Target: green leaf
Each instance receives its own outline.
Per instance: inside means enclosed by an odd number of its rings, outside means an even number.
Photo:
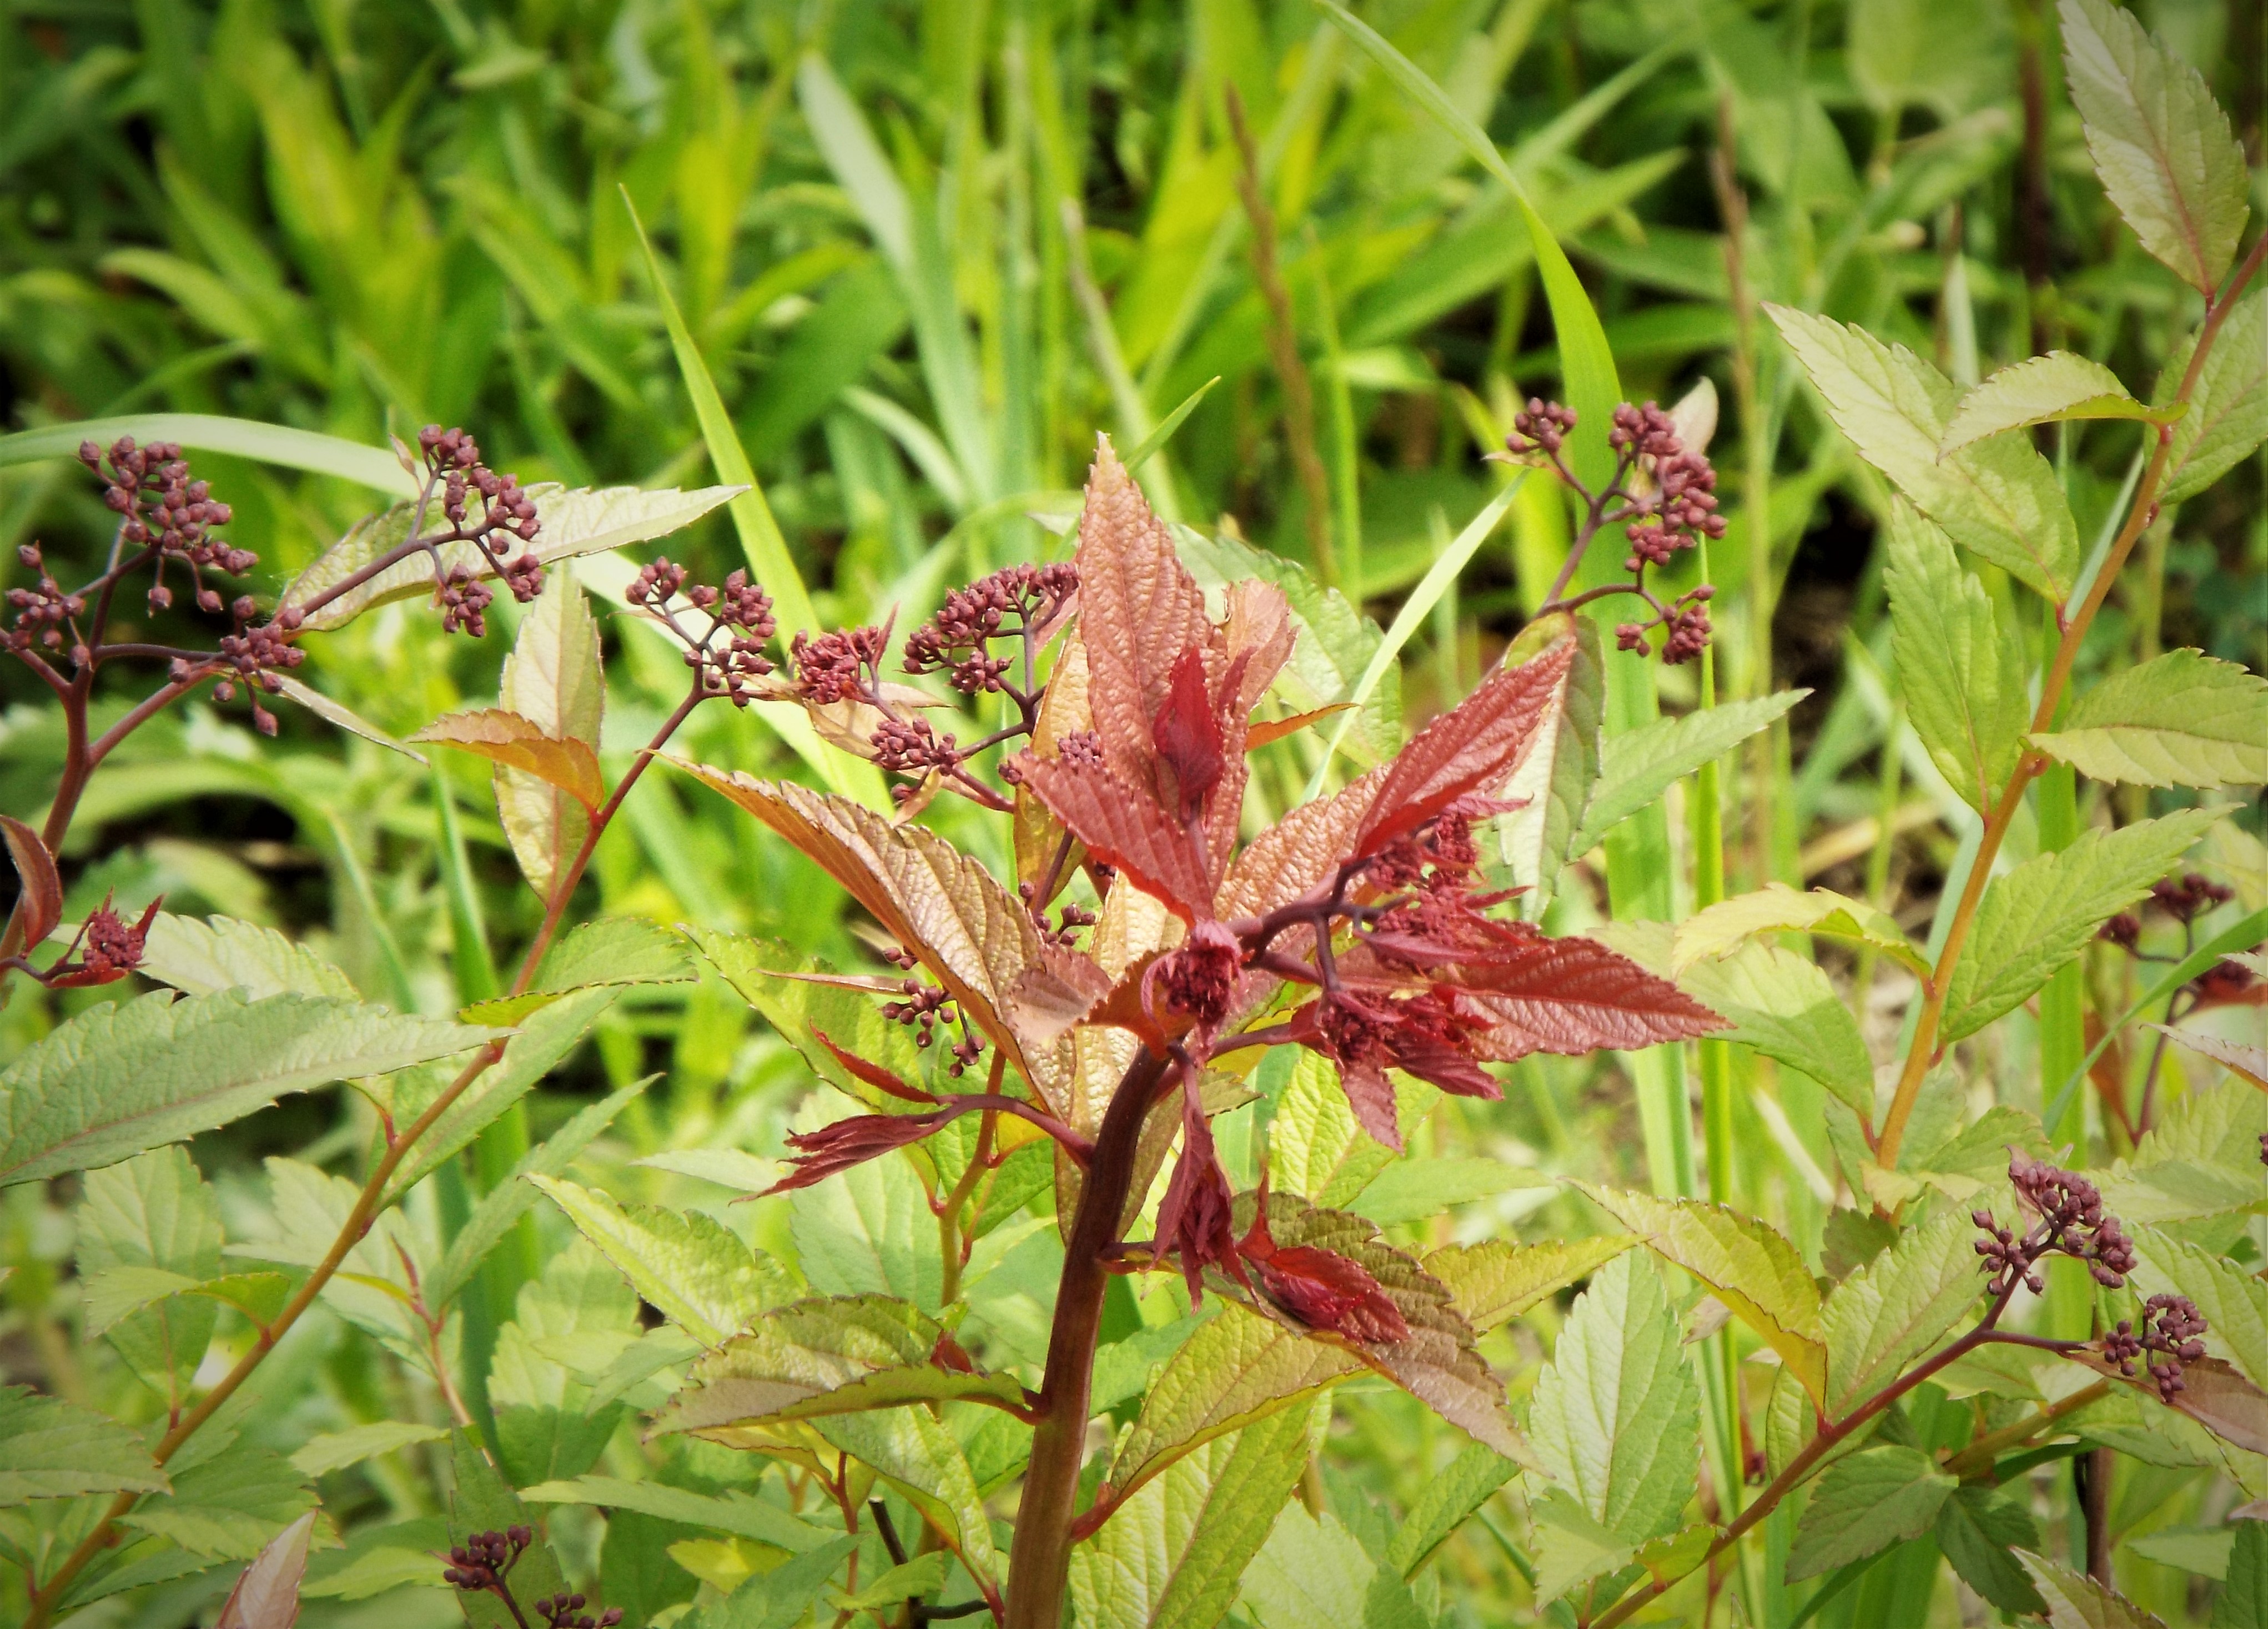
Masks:
[[[1145,1400],[1139,1417],[1116,1452],[1108,1485],[1122,1497],[1205,1444],[1302,1402],[1362,1369],[1358,1358],[1268,1320],[1239,1313],[1218,1315],[1198,1329],[1167,1361]]]
[[[2189,1297],[2206,1321],[2208,1348],[2228,1359],[2255,1385],[2268,1390],[2268,1286],[2227,1257],[2146,1228],[2139,1240],[2141,1261],[2132,1276],[2140,1294],[2175,1293]]]
[[[1865,1449],[1833,1462],[1818,1478],[1799,1522],[1788,1558],[1787,1578],[1792,1582],[1828,1572],[1929,1530],[1957,1479],[1940,1470],[1930,1456],[1912,1448],[1888,1445]]]
[[[1487,1156],[1403,1157],[1388,1164],[1351,1201],[1366,1218],[1382,1226],[1427,1220],[1459,1205],[1519,1189],[1556,1187],[1552,1178],[1533,1169]]]
[[[2268,732],[2261,725],[2268,711],[2268,682],[2236,663],[2217,660],[2192,649],[2178,649],[2106,677],[2072,704],[2059,731],[2033,736],[2031,744],[2095,780],[2163,786],[2246,785],[2268,781]]]
[[[1097,1629],[1172,1625],[1206,1629],[1219,1622],[1236,1596],[1240,1578],[1260,1549],[1326,1434],[1329,1404],[1319,1398],[1305,1407],[1285,1410],[1195,1448],[1144,1485],[1071,1553],[1070,1589],[1079,1624]]]
[[[537,1189],[519,1178],[531,1176],[560,1176],[622,1109],[659,1076],[647,1076],[580,1109],[547,1140],[521,1157],[509,1174],[483,1197],[453,1239],[438,1267],[424,1280],[429,1310],[446,1309],[495,1246],[537,1202]]]
[[[451,1433],[453,1490],[448,1529],[451,1542],[461,1545],[474,1532],[506,1530],[517,1525],[534,1525],[526,1507],[499,1474],[471,1431],[461,1427]],[[514,1564],[512,1581],[515,1595],[529,1601],[558,1596],[568,1587],[556,1557],[538,1525],[534,1542]],[[512,1611],[494,1595],[457,1593],[470,1629],[517,1629]]]
[[[1609,1234],[1574,1241],[1545,1241],[1526,1245],[1500,1241],[1440,1247],[1424,1257],[1425,1269],[1451,1288],[1455,1307],[1477,1333],[1484,1333],[1540,1304],[1564,1287],[1584,1278],[1640,1242],[1633,1234]]]
[[[2179,409],[2154,407],[2137,402],[2114,373],[2096,361],[2058,350],[1999,369],[1962,399],[1940,442],[1940,455],[1951,453],[1985,438],[2043,424],[2088,419],[2132,419],[2163,424],[2182,416]]]
[[[388,1345],[409,1362],[423,1367],[431,1361],[423,1326],[409,1311],[409,1271],[402,1261],[405,1251],[413,1264],[420,1261],[419,1242],[407,1218],[398,1209],[382,1211],[366,1234],[350,1249],[320,1294],[324,1305]],[[269,1214],[254,1214],[249,1235],[228,1244],[225,1254],[311,1269],[323,1262],[360,1198],[360,1184],[295,1160],[274,1156],[266,1162],[272,1206]]]
[[[1974,1483],[1957,1487],[1939,1509],[1933,1536],[1962,1581],[1985,1600],[2010,1613],[2034,1614],[2044,1611],[2045,1604],[2014,1552],[2033,1548],[2040,1542],[2037,1529],[2026,1505],[2007,1490]]]
[[[1889,956],[1915,971],[1926,975],[1929,963],[1887,913],[1822,888],[1802,893],[1776,881],[1755,892],[1725,900],[1708,907],[1676,926],[1666,973],[1678,978],[1701,960],[1727,954],[1758,933],[1791,931],[1850,940]]]
[[[578,991],[528,1015],[505,1046],[501,1059],[483,1072],[446,1109],[397,1170],[387,1187],[385,1203],[391,1205],[468,1146],[572,1053],[619,993],[613,988]],[[421,1068],[394,1080],[388,1106],[398,1128],[409,1125],[446,1088],[454,1075]]]
[[[347,708],[285,672],[271,672],[268,676],[276,681],[279,693],[334,726],[424,765],[429,763],[426,756],[411,748]]]
[[[1659,800],[1669,786],[1765,728],[1811,693],[1806,689],[1657,719],[1605,741],[1600,773],[1567,853],[1575,858],[1589,852],[1620,822]]]
[[[2061,0],[2059,10],[2068,86],[2104,190],[2148,252],[2202,293],[2213,294],[2230,266],[2246,217],[2249,179],[2243,154],[2203,77],[2151,39],[2132,15],[2104,0]]]
[[[686,1386],[656,1422],[654,1430],[691,1432],[958,1398],[1023,1409],[1028,1396],[1013,1376],[944,1366],[934,1360],[945,1327],[907,1302],[878,1294],[806,1300],[767,1310],[757,1326],[703,1356],[688,1375]]]
[[[1317,1052],[1301,1050],[1270,1121],[1267,1151],[1271,1188],[1304,1196],[1319,1206],[1347,1205],[1395,1161],[1395,1152],[1371,1138],[1356,1120],[1335,1067]],[[1440,1089],[1399,1072],[1394,1079],[1397,1122],[1406,1139],[1439,1100]]]
[[[537,505],[541,531],[525,549],[547,565],[587,554],[601,553],[666,535],[691,525],[733,496],[732,487],[649,491],[632,487],[571,490],[555,483],[542,483],[523,489]],[[411,500],[364,518],[315,560],[285,589],[278,608],[298,608],[409,540],[418,505]],[[305,627],[320,632],[335,630],[377,605],[431,595],[437,570],[433,556],[420,549],[305,615]],[[477,577],[494,578],[494,571],[474,542],[460,542],[436,545],[442,573],[460,566]]]
[[[19,1387],[0,1388],[0,1507],[11,1507],[38,1500],[122,1493],[162,1493],[170,1486],[165,1473],[153,1463],[148,1448],[137,1433],[92,1411]]]
[[[932,1596],[942,1588],[954,1559],[945,1552],[932,1552],[888,1569],[855,1593],[835,1593],[831,1604],[844,1612],[895,1608],[908,1599]]]
[[[997,1566],[990,1521],[963,1452],[950,1430],[924,1406],[911,1406],[814,1418],[808,1426],[834,1448],[865,1464],[915,1505],[982,1585],[990,1581]]]
[[[1216,375],[1197,388],[1162,420],[1122,461],[1130,475],[1169,441],[1174,434],[1220,381],[1220,376]]]
[[[1669,1262],[1693,1274],[1770,1345],[1815,1400],[1824,1400],[1827,1363],[1818,1289],[1795,1248],[1766,1223],[1723,1206],[1690,1199],[1666,1199],[1627,1190],[1600,1190],[1580,1184],[1585,1193]]]
[[[240,988],[254,999],[285,994],[332,997],[349,1001],[360,999],[357,990],[343,972],[309,949],[273,929],[225,917],[202,920],[160,911],[151,921],[138,972],[193,996]]]
[[[1626,1253],[1600,1270],[1576,1303],[1536,1383],[1528,1427],[1535,1450],[1550,1476],[1604,1529],[1629,1547],[1671,1530],[1693,1489],[1699,1462],[1699,1390],[1683,1349],[1680,1328],[1656,1271],[1646,1258]]]
[[[1893,655],[1909,719],[1940,772],[1970,807],[1984,810],[2003,787],[2020,754],[2031,711],[2019,644],[2001,635],[1992,601],[1982,584],[1962,566],[1943,530],[1900,499],[1893,501],[1889,551],[1885,582],[1891,602]]]
[[[637,1297],[619,1272],[587,1240],[578,1236],[545,1263],[540,1275],[519,1287],[512,1320],[498,1331],[490,1370],[489,1394],[495,1414],[502,1471],[518,1485],[577,1477],[591,1468],[606,1448],[624,1410],[612,1397],[600,1401],[594,1376],[630,1353],[649,1351],[651,1336],[640,1337]]]
[[[1296,1501],[1283,1509],[1261,1551],[1246,1571],[1242,1581],[1242,1603],[1263,1629],[1316,1629],[1317,1625],[1356,1625],[1364,1623],[1366,1597],[1379,1568],[1334,1514],[1312,1515]]]
[[[1872,1062],[1860,1035],[1827,974],[1815,963],[1779,947],[1750,941],[1729,955],[1695,962],[1679,979],[1679,987],[1733,1025],[1717,1038],[1745,1044],[1813,1078],[1862,1117],[1871,1117],[1874,1107]]]
[[[1822,1322],[1828,1349],[1827,1411],[1837,1419],[1889,1384],[1933,1349],[1976,1301],[1984,1283],[1973,1246],[1976,1231],[1960,1218],[1941,1217],[1917,1229],[1903,1230],[1890,1249],[1849,1276],[1828,1296]]]
[[[2142,898],[2223,812],[2218,807],[2184,810],[2109,832],[2089,829],[2066,850],[2042,854],[1991,881],[1977,912],[1968,952],[1952,970],[1940,1040],[1947,1044],[1976,1032],[2018,1005],[2082,951],[2103,921]]]
[[[1939,448],[1955,406],[1955,389],[1934,366],[1902,346],[1886,344],[1863,330],[1786,306],[1767,304],[1768,310],[1826,403],[1830,416],[1864,457],[1962,546],[2004,568],[2056,603],[2067,598],[2080,561],[2076,527],[2051,466],[2019,436],[1973,444],[1940,461]]]
[[[319,1478],[416,1443],[446,1440],[449,1434],[444,1429],[423,1424],[387,1420],[367,1423],[342,1431],[313,1437],[291,1456],[291,1463],[307,1478]]]
[[[896,1296],[934,1314],[941,1308],[942,1271],[936,1246],[936,1224],[920,1181],[907,1159],[887,1156],[867,1161],[814,1186],[795,1190],[789,1197],[790,1231],[803,1275],[815,1291],[830,1294],[878,1294]]]
[[[93,1285],[120,1274],[160,1274],[187,1287],[221,1273],[223,1230],[217,1198],[185,1150],[175,1146],[149,1153],[87,1176],[77,1214],[77,1269],[89,1297],[85,1336],[105,1333],[131,1369],[171,1404],[184,1400],[208,1346],[218,1309],[207,1299],[139,1308],[173,1291],[99,1309],[93,1304]]]
[[[747,1578],[726,1597],[678,1620],[683,1629],[792,1629],[806,1622],[811,1606],[817,1602],[830,1581],[858,1548],[857,1538],[836,1537],[822,1547],[794,1556],[775,1570]]]
[[[2162,1621],[2085,1574],[2062,1564],[2027,1552],[2019,1552],[2017,1558],[2030,1576],[2044,1603],[2045,1615],[2051,1629],[2167,1629]]]
[[[777,943],[688,925],[682,929],[709,962],[792,1048],[816,1076],[876,1112],[905,1111],[910,1106],[855,1076],[817,1036],[822,1034],[845,1051],[878,1065],[909,1082],[920,1077],[919,1054],[908,1028],[882,1016],[880,1005],[868,992],[784,975],[829,974],[835,969]]]
[[[280,1456],[240,1436],[217,1453],[173,1474],[171,1494],[144,1502],[121,1519],[122,1525],[163,1537],[192,1553],[211,1559],[251,1559],[281,1530],[318,1504],[314,1494],[297,1469]]]
[[[534,1503],[594,1506],[635,1511],[666,1521],[722,1531],[799,1555],[828,1546],[831,1535],[764,1499],[733,1488],[712,1495],[651,1480],[632,1481],[608,1476],[585,1474],[572,1479],[536,1484],[522,1490],[521,1497]]]
[[[683,937],[650,921],[630,918],[605,918],[581,925],[552,947],[526,993],[475,1004],[460,1014],[466,1021],[504,1025],[515,1024],[530,1013],[576,991],[602,987],[690,982],[696,976]]]
[[[1414,1576],[1457,1529],[1521,1470],[1515,1463],[1476,1442],[1466,1447],[1454,1461],[1430,1478],[1412,1502],[1409,1515],[1389,1544],[1383,1561],[1405,1578]]]
[[[0,1186],[106,1166],[239,1118],[284,1095],[351,1076],[379,1074],[462,1051],[490,1039],[492,1031],[393,1014],[382,1008],[334,999],[279,996],[257,1000],[227,991],[179,999],[167,992],[152,992],[121,1006],[101,1002],[58,1028],[0,1073]]]
[[[789,1280],[766,1257],[747,1246],[716,1219],[699,1212],[681,1213],[643,1204],[622,1205],[603,1191],[585,1189],[565,1179],[532,1173],[524,1179],[557,1204],[587,1240],[618,1269],[643,1299],[709,1348],[720,1346],[750,1325],[751,1320],[792,1294]]]
[[[1567,618],[1577,645],[1560,703],[1538,723],[1535,743],[1502,795],[1506,800],[1525,799],[1528,805],[1498,820],[1501,853],[1513,885],[1526,888],[1521,909],[1528,920],[1538,920],[1554,894],[1562,866],[1587,849],[1576,847],[1586,807],[1593,800],[1602,770],[1602,733],[1605,704],[1605,669],[1596,624],[1586,617]]]
[[[302,429],[208,414],[153,413],[70,422],[0,437],[0,466],[46,460],[75,459],[79,444],[90,439],[107,448],[120,437],[131,436],[138,442],[173,441],[190,450],[214,452],[338,478],[395,496],[415,493],[417,485],[391,451]]]
[[[2228,316],[2191,390],[2189,412],[2176,422],[2160,503],[2170,505],[2205,490],[2268,438],[2268,288],[2257,288],[2245,297]],[[2162,403],[2176,396],[2193,357],[2197,336],[2193,334],[2169,356],[2153,395]]]
[[[2232,1522],[2234,1539],[2224,1587],[2215,1604],[2210,1629],[2268,1629],[2268,1523],[2256,1519]]]
[[[499,686],[499,707],[531,722],[550,741],[581,743],[594,765],[600,748],[605,692],[597,623],[569,564],[548,572],[541,593],[520,622],[512,653],[504,661]],[[593,810],[566,783],[499,760],[492,772],[499,819],[526,880],[547,904],[590,833]],[[475,1021],[515,1022],[527,1008]]]

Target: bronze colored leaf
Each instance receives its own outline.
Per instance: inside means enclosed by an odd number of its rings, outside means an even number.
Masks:
[[[20,878],[25,950],[28,952],[42,944],[61,920],[63,893],[55,862],[38,832],[15,818],[0,815],[0,829]]]
[[[1199,852],[1188,827],[1171,822],[1147,791],[1132,787],[1106,765],[1061,760],[1034,760],[1023,765],[1023,785],[1078,837],[1091,857],[1116,867],[1132,886],[1167,903],[1186,922],[1211,914],[1212,885],[1205,857]]]
[[[1573,1057],[1601,1050],[1634,1050],[1655,1044],[1699,1036],[1727,1027],[1719,1016],[1670,984],[1597,941],[1582,938],[1550,939],[1535,933],[1526,954],[1457,968],[1451,976],[1465,995],[1491,1015],[1496,1023],[1475,1048],[1480,1056],[1507,1062],[1537,1051]]]
[[[418,741],[453,745],[529,774],[571,796],[587,810],[594,810],[606,796],[598,762],[590,747],[579,740],[552,738],[532,720],[498,707],[445,715],[412,738]]]

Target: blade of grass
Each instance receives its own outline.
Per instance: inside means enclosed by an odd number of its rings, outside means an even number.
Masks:
[[[1220,376],[1216,375],[1192,393],[1163,420],[1123,461],[1129,473],[1138,469],[1152,455],[1160,451],[1211,390],[1220,383]]]
[[[390,451],[313,431],[217,415],[180,413],[155,413],[103,417],[52,425],[0,437],[0,466],[74,457],[82,440],[107,446],[122,436],[131,436],[140,442],[174,441],[188,448],[239,456],[261,462],[337,477],[399,498],[416,496],[416,484]]]
[[[1336,307],[1323,261],[1320,240],[1310,222],[1307,230],[1307,262],[1314,277],[1318,326],[1322,338],[1331,417],[1333,493],[1336,536],[1336,559],[1342,591],[1359,615],[1365,599],[1359,459],[1359,446]]]
[[[1528,475],[1523,469],[1519,477],[1495,496],[1445,549],[1405,601],[1349,695],[1347,710],[1338,714],[1322,755],[1303,792],[1302,802],[1320,795],[1325,776],[1352,722],[1410,637],[1426,621],[1436,604],[1510,507]]]

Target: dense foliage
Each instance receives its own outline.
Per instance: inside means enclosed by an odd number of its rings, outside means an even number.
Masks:
[[[0,981],[0,1604],[11,1622],[779,1629],[810,1622],[1302,1625],[2268,1622],[2267,777],[2268,331],[2257,9],[2035,7],[1297,4],[310,8],[151,3],[12,16],[0,342],[20,430],[0,439],[9,569],[0,828],[16,877]]]

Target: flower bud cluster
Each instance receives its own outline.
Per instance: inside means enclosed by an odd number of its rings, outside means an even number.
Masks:
[[[2233,890],[2192,871],[2178,878],[2163,879],[2153,885],[2148,903],[2176,921],[2186,924],[2235,897]]]
[[[253,625],[252,620],[257,614],[257,604],[249,595],[239,597],[232,608],[236,630],[218,640],[220,659],[251,689],[279,694],[284,687],[273,669],[296,667],[305,660],[305,652],[289,642],[303,623],[303,615],[296,608],[285,607],[266,623]],[[276,732],[276,719],[254,700],[252,708],[254,724],[262,734],[273,737]],[[215,688],[215,699],[225,703],[233,698],[235,682],[225,677]],[[173,666],[176,682],[188,675],[189,663],[177,657]]]
[[[498,475],[483,464],[476,440],[462,428],[428,424],[419,431],[418,441],[431,491],[436,483],[440,507],[453,531],[437,542],[471,541],[518,601],[529,603],[541,594],[545,571],[538,556],[529,549],[508,557],[494,545],[503,536],[532,542],[541,528],[536,505],[512,475]],[[436,587],[446,631],[465,631],[476,638],[485,636],[484,612],[494,594],[470,568],[457,564],[438,578]]]
[[[1077,568],[1069,562],[1042,566],[1026,564],[1005,568],[949,594],[936,615],[908,638],[903,667],[911,674],[943,670],[954,689],[970,696],[999,691],[1012,659],[992,655],[988,642],[1002,635],[1020,637],[1052,621],[1077,588]]]
[[[1986,1235],[1974,1245],[1991,1279],[1990,1294],[2007,1294],[2020,1281],[2035,1294],[2044,1292],[2044,1279],[2036,1264],[2047,1255],[2063,1255],[2086,1263],[2095,1281],[2107,1288],[2120,1288],[2137,1264],[2135,1252],[2117,1218],[2104,1213],[2100,1190],[2084,1176],[2019,1154],[2013,1158],[2008,1172],[2021,1204],[2038,1217],[2038,1222],[2021,1235],[1999,1224],[1990,1209],[1972,1212],[1972,1220]]]
[[[187,564],[197,585],[196,598],[200,608],[210,613],[220,609],[219,593],[203,585],[202,571],[210,566],[238,576],[257,564],[257,556],[211,535],[211,527],[227,524],[233,517],[230,506],[211,498],[207,482],[193,479],[179,444],[158,441],[138,447],[130,436],[116,440],[107,453],[92,440],[81,443],[77,458],[105,486],[105,504],[122,517],[120,538],[129,547],[154,547],[157,551],[157,579],[147,595],[152,611],[169,608],[173,598],[162,578],[168,559]]]
[[[875,626],[834,630],[814,639],[799,631],[790,646],[797,690],[806,700],[822,704],[870,698],[879,692],[879,670],[887,643],[887,630]]]
[[[2146,1301],[2139,1331],[2131,1320],[2123,1320],[2101,1340],[2102,1354],[2124,1375],[2133,1377],[2136,1360],[2142,1360],[2162,1401],[2169,1404],[2186,1388],[2183,1377],[2184,1366],[2199,1362],[2206,1356],[2202,1338],[2209,1325],[2191,1299],[2176,1294],[2158,1294]],[[2154,1353],[2159,1360],[2144,1360]]]
[[[452,1548],[448,1555],[451,1565],[444,1569],[443,1577],[447,1583],[465,1591],[500,1591],[510,1571],[534,1540],[531,1528],[517,1524],[503,1531],[492,1530],[472,1533],[464,1544]]]
[[[757,683],[776,670],[762,651],[777,630],[771,600],[762,588],[750,582],[744,570],[733,571],[721,586],[688,582],[688,570],[660,557],[644,567],[624,593],[630,603],[659,618],[684,645],[684,663],[694,671],[703,697],[724,696],[743,709],[762,693]],[[686,603],[709,618],[709,627],[697,637],[680,623],[672,602],[682,592]]]
[[[612,1629],[622,1622],[623,1615],[621,1608],[607,1608],[594,1615],[580,1611],[586,1604],[586,1597],[579,1592],[537,1599],[534,1609],[541,1619],[553,1629]]]
[[[27,652],[36,643],[50,650],[61,649],[70,624],[86,611],[84,596],[66,592],[46,569],[41,552],[34,543],[18,546],[18,561],[40,573],[35,586],[8,589],[5,601],[16,612],[14,626],[0,637],[0,648]]]
[[[1555,456],[1563,449],[1565,439],[1575,427],[1579,418],[1573,409],[1539,398],[1530,398],[1524,409],[1515,413],[1513,431],[1506,439],[1507,451],[1521,457],[1538,453]]]

